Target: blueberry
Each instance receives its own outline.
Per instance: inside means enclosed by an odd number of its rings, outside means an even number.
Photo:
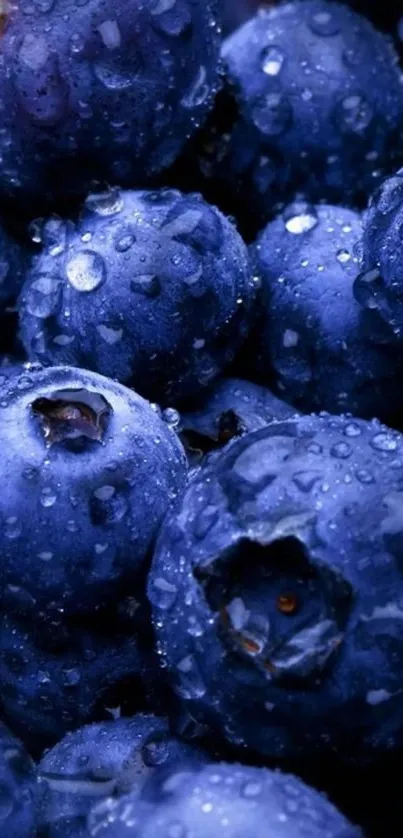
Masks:
[[[130,4],[119,0],[95,0],[91,2],[43,1],[22,0],[16,8],[6,3],[2,16],[0,83],[1,116],[0,121],[2,166],[0,176],[0,187],[4,193],[42,199],[78,192],[84,194],[94,176],[111,183],[139,183],[170,164],[209,111],[217,84],[219,41],[214,2],[203,0],[144,0]]]
[[[0,501],[1,594],[7,586],[26,593],[37,605],[54,603],[69,613],[86,611],[113,599],[138,573],[169,505],[183,486],[185,478],[184,453],[174,433],[151,406],[135,393],[94,373],[72,368],[60,367],[25,373],[2,386],[0,405],[1,481],[7,488]]]
[[[36,772],[34,764],[21,744],[2,722],[0,722],[0,829],[2,835],[14,838],[30,838],[34,835],[37,815],[37,791]]]
[[[311,201],[325,200],[329,203],[362,204],[384,171],[390,170],[399,147],[399,129],[402,124],[403,112],[398,60],[391,43],[366,20],[344,5],[323,0],[279,4],[278,8],[263,10],[226,39],[222,49],[227,81],[226,98],[218,103],[214,119],[206,134],[202,133],[192,154],[205,179],[216,184],[218,196],[229,191],[228,205],[234,205],[234,197],[238,199],[237,213],[247,226],[270,218],[276,207],[298,191]]]
[[[285,212],[265,228],[253,249],[256,270],[262,279],[264,317],[259,337],[258,366],[264,380],[271,384],[274,375],[278,394],[305,412],[323,410],[333,413],[349,412],[359,416],[388,420],[403,408],[403,400],[398,383],[403,374],[403,354],[390,347],[384,329],[374,330],[371,316],[360,307],[353,294],[354,282],[361,272],[362,228],[361,217],[353,211],[339,207],[322,205],[313,206],[299,201],[286,208]]]
[[[403,168],[395,174],[385,179],[373,195],[364,218],[363,269],[355,284],[355,295],[362,308],[367,311],[373,320],[373,328],[382,323],[387,329],[388,339],[392,347],[400,343],[403,324],[403,310],[402,273],[403,263],[401,247],[401,235],[403,220]]]
[[[310,760],[325,751],[361,762],[403,745],[403,721],[401,710],[403,647],[401,632],[401,586],[403,437],[375,420],[368,422],[343,417],[307,416],[274,423],[230,445],[212,465],[197,474],[164,525],[157,544],[148,586],[162,662],[168,668],[177,698],[196,718],[237,745],[244,745],[270,758],[292,758],[308,752]]]
[[[162,782],[180,766],[186,765],[187,769],[197,762],[206,761],[202,752],[176,740],[171,734],[166,719],[148,715],[137,715],[132,718],[122,718],[98,724],[89,725],[69,734],[42,758],[38,769],[40,782],[43,790],[41,801],[41,833],[48,838],[77,838],[87,836],[86,817],[92,807],[104,798],[119,798],[130,793],[133,797],[141,794],[148,799],[155,794],[154,785],[158,776],[158,794]]]
[[[23,247],[7,232],[3,226],[0,226],[0,315],[4,315],[7,306],[15,300],[21,289],[28,262],[28,257]]]
[[[53,746],[68,732],[88,722],[128,715],[143,709],[148,701],[156,667],[151,649],[150,631],[145,620],[138,618],[128,627],[115,609],[93,614],[90,621],[73,621],[60,615],[60,611],[56,609],[52,612],[35,611],[32,618],[3,614],[0,623],[0,703],[2,716],[35,755],[40,755],[45,747]],[[129,598],[135,607],[140,607],[141,595],[139,591],[139,601]]]
[[[249,381],[233,378],[221,380],[200,397],[187,405],[187,409],[178,416],[180,435],[192,464],[200,461],[202,455],[221,448],[226,444],[249,432],[259,429],[272,421],[280,420],[292,416],[295,412],[289,405],[277,398],[267,389]]]
[[[173,190],[126,192],[114,190],[104,194],[94,194],[87,199],[82,216],[76,226],[51,221],[46,231],[43,251],[34,264],[20,297],[21,334],[29,356],[46,364],[68,363],[89,368],[132,385],[143,395],[167,402],[188,396],[210,383],[234,356],[250,326],[255,290],[250,272],[247,249],[233,225],[217,210],[197,195],[185,195]]]
[[[89,835],[108,838],[154,838],[158,834],[172,838],[214,838],[222,832],[228,838],[304,838],[308,835],[313,838],[359,838],[361,831],[350,824],[325,797],[292,775],[257,768],[220,763],[193,770],[174,773],[166,780],[158,806],[153,809],[142,806],[133,795],[117,801],[111,799],[96,806],[89,816]]]

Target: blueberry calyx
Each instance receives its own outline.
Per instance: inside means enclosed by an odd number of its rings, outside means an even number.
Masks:
[[[32,404],[32,412],[39,418],[46,443],[50,445],[56,443],[79,438],[84,438],[102,443],[112,409],[106,399],[100,394],[84,389],[66,389],[53,392],[50,397],[43,397],[35,400]]]
[[[195,568],[194,575],[203,588],[204,595],[217,620],[218,630],[223,641],[231,652],[251,664],[267,678],[288,685],[314,686],[327,669],[328,664],[343,642],[344,630],[350,611],[352,596],[351,585],[335,569],[325,566],[313,559],[305,545],[297,537],[283,537],[266,544],[246,538],[208,563]]]

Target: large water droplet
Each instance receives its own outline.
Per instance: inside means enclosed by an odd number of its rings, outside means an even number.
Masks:
[[[313,33],[322,36],[333,36],[339,33],[340,29],[340,26],[334,14],[329,11],[314,11],[307,22]]]
[[[93,251],[89,250],[84,250],[71,257],[67,263],[66,268],[67,277],[70,283],[77,291],[88,292],[95,290],[102,285],[106,278],[107,274],[105,263],[102,257]]]
[[[398,443],[395,437],[390,433],[384,432],[380,432],[374,436],[370,442],[371,447],[378,451],[389,452],[395,452],[398,446]]]
[[[281,72],[285,57],[283,52],[277,46],[270,46],[263,50],[262,57],[262,69],[265,74],[271,76],[276,76]]]
[[[122,209],[124,204],[120,189],[114,188],[101,193],[95,193],[88,196],[85,202],[85,208],[89,211],[101,216],[105,217],[119,213]]]
[[[294,235],[300,235],[308,232],[316,227],[318,223],[318,217],[315,210],[311,205],[302,202],[293,204],[286,208],[283,214],[284,222],[286,228],[288,232]]]

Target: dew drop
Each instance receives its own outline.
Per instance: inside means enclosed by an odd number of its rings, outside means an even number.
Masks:
[[[96,289],[102,285],[106,278],[107,274],[105,263],[102,257],[93,251],[89,250],[84,250],[71,257],[67,263],[66,268],[67,277],[72,287],[81,292],[90,292]]]

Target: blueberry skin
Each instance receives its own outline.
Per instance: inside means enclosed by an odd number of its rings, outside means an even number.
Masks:
[[[199,749],[183,744],[172,736],[166,719],[146,714],[139,714],[131,718],[122,718],[107,722],[86,726],[70,733],[51,750],[47,752],[39,764],[38,771],[42,789],[41,804],[41,834],[46,838],[83,838],[89,834],[86,826],[87,816],[94,805],[107,798],[117,799],[130,793],[131,797],[141,795],[150,800],[155,794],[155,786],[159,790],[162,782],[180,766],[190,767],[207,759]]]
[[[0,225],[0,315],[4,314],[8,304],[16,299],[22,287],[28,264],[28,256],[23,247]]]
[[[212,381],[233,358],[250,326],[256,290],[251,274],[246,246],[230,221],[198,195],[185,195],[173,190],[125,192],[115,191],[89,197],[76,227],[52,221],[45,232],[44,249],[32,266],[20,298],[21,336],[30,358],[39,360],[46,365],[64,363],[87,367],[131,385],[146,397],[169,403],[193,394]]]
[[[371,418],[375,416],[386,421],[395,415],[403,406],[399,383],[403,374],[403,354],[390,347],[384,330],[374,331],[372,320],[355,299],[353,294],[354,282],[361,271],[362,223],[360,214],[341,207],[295,203],[266,227],[251,250],[257,274],[261,277],[263,293],[263,320],[258,341],[257,367],[266,383],[273,383],[279,395],[305,412],[325,410],[334,413],[350,412],[354,415]]]
[[[0,590],[3,596],[7,585],[24,592],[38,606],[52,602],[68,613],[87,611],[115,598],[117,593],[136,578],[167,508],[185,484],[186,472],[184,452],[174,433],[151,406],[135,393],[92,372],[64,367],[24,373],[5,384],[1,394],[0,424],[1,478],[7,489],[0,501],[1,536],[0,541],[1,563]]]
[[[85,194],[92,179],[97,176],[104,182],[137,185],[172,163],[189,137],[204,120],[210,109],[218,83],[219,33],[214,2],[200,0],[141,0],[132,4],[119,0],[94,0],[84,3],[62,0],[36,4],[35,11],[30,0],[21,0],[17,7],[5,12],[2,19],[0,84],[1,88],[1,122],[3,164],[0,177],[0,188],[4,193],[42,201],[76,193]]]
[[[0,723],[0,827],[3,835],[12,836],[12,838],[31,838],[36,833],[35,828],[37,817],[37,804],[38,792],[35,766],[22,744],[1,721]]]
[[[401,344],[401,333],[403,325],[403,309],[402,278],[403,260],[401,250],[401,226],[403,222],[403,169],[399,169],[393,176],[386,178],[372,196],[364,218],[363,259],[363,272],[355,284],[355,295],[364,310],[368,311],[374,322],[374,327],[382,322],[388,329],[388,336],[391,346]]]
[[[243,745],[271,758],[294,758],[308,752],[311,760],[324,751],[338,753],[342,759],[364,762],[403,745],[401,599],[402,526],[400,513],[403,436],[378,423],[324,415],[302,417],[272,424],[232,444],[212,465],[196,474],[177,507],[167,518],[157,542],[148,588],[162,662],[168,669],[175,692],[195,720],[208,725],[234,745]]]
[[[2,716],[35,756],[41,755],[44,748],[53,746],[68,732],[90,722],[109,718],[121,708],[123,714],[144,709],[155,663],[149,649],[146,626],[135,624],[128,630],[113,612],[103,615],[101,626],[69,623],[56,612],[52,618],[48,617],[47,628],[12,615],[3,614],[0,625],[0,703]],[[35,614],[37,622],[42,615]]]
[[[285,3],[271,9],[262,10],[225,40],[222,50],[227,82],[227,99],[218,107],[207,133],[202,133],[193,153],[204,178],[229,191],[233,203],[238,198],[238,213],[249,225],[254,214],[256,224],[269,220],[276,208],[298,191],[309,200],[352,205],[364,202],[384,172],[389,171],[399,147],[399,130],[402,123],[403,111],[398,60],[392,45],[382,33],[375,30],[370,22],[346,6],[321,0]]]
[[[225,445],[246,434],[264,427],[270,422],[285,419],[295,415],[295,410],[289,405],[279,399],[269,390],[252,382],[236,378],[227,378],[219,381],[197,399],[187,404],[187,410],[180,413],[179,428],[180,436],[192,464],[202,461],[204,454],[221,449]]]
[[[313,838],[358,838],[361,834],[324,796],[292,775],[266,769],[220,763],[202,767],[198,770],[173,774],[165,783],[159,803],[154,809],[138,808],[138,800],[130,795],[118,801],[106,801],[95,807],[89,818],[89,834],[109,838],[153,838],[157,835],[188,835],[192,838],[217,838],[224,826],[226,838],[304,838],[308,835]]]

